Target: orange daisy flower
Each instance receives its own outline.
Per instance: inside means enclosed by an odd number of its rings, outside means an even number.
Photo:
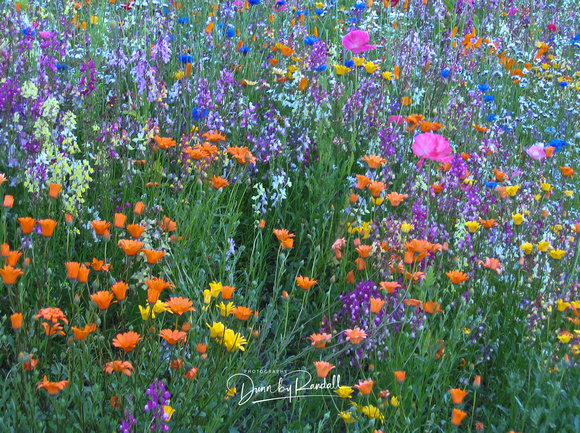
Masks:
[[[248,147],[240,147],[237,146],[233,147],[226,147],[226,153],[232,154],[232,157],[236,159],[240,164],[244,165],[250,162],[256,165],[256,159],[248,149]]]
[[[462,403],[465,397],[468,393],[467,391],[459,389],[450,389],[451,396],[454,404],[459,405]]]
[[[40,382],[37,386],[36,390],[43,388],[51,395],[57,394],[60,391],[67,387],[70,381],[50,382],[47,380],[47,376],[45,374],[43,381]]]
[[[135,224],[131,224],[126,227],[129,232],[130,233],[132,238],[139,238],[145,230],[145,227]]]
[[[232,310],[232,313],[238,320],[243,321],[247,321],[251,316],[253,311],[247,307],[243,306],[238,306]]]
[[[380,282],[380,285],[381,289],[386,290],[389,294],[393,293],[395,289],[401,287],[401,285],[397,282]]]
[[[104,310],[108,309],[110,305],[114,298],[114,295],[108,291],[99,291],[89,296],[93,300],[100,310]]]
[[[367,177],[363,175],[356,175],[357,181],[356,189],[360,189],[361,190],[363,189],[371,183],[371,180]]]
[[[453,409],[452,416],[452,424],[459,426],[464,418],[467,416],[467,413],[462,411],[458,409]]]
[[[460,284],[460,283],[469,279],[465,273],[458,271],[450,271],[445,274],[448,276],[452,283],[456,284]]]
[[[129,331],[129,332],[117,335],[113,340],[113,346],[120,348],[126,352],[131,352],[135,347],[138,342],[142,340],[142,337],[137,333],[133,331]]]
[[[15,284],[17,277],[18,277],[24,273],[18,268],[9,265],[5,265],[4,268],[0,269],[0,274],[5,285],[11,285]]]
[[[396,380],[399,383],[403,383],[405,380],[406,376],[406,372],[404,371],[396,371],[394,372]]]
[[[91,222],[91,224],[96,235],[104,235],[105,233],[111,225],[112,224],[105,221],[99,220],[95,220]]]
[[[313,286],[317,284],[317,280],[312,280],[308,277],[299,276],[295,278],[298,285],[300,287],[304,290],[308,290]]]
[[[404,200],[405,198],[409,198],[407,194],[400,194],[396,192],[392,192],[384,196],[388,200],[389,200],[392,206],[395,207],[399,206]]]
[[[159,336],[163,337],[168,343],[168,344],[173,345],[177,344],[180,341],[185,341],[187,336],[187,333],[182,331],[176,330],[165,329],[160,332]]]
[[[225,141],[226,137],[221,134],[221,132],[216,129],[213,133],[210,129],[210,131],[203,134],[202,137],[206,140],[212,142]]]
[[[385,186],[384,182],[371,181],[368,187],[371,192],[372,197],[378,197],[385,188]]]
[[[131,256],[135,256],[141,249],[144,245],[144,243],[133,240],[124,239],[120,239],[118,244],[124,251],[126,255]]]
[[[153,138],[157,144],[161,149],[169,149],[167,148],[172,147],[176,146],[176,141],[169,137],[161,137],[157,135],[156,134]]]
[[[54,334],[58,334],[64,337],[65,333],[66,332],[64,332],[61,324],[60,323],[56,323],[52,325],[52,326],[45,322],[43,322],[42,325],[44,329],[47,336],[53,336]]]
[[[38,220],[39,225],[40,224],[42,231],[43,236],[46,237],[51,237],[57,224],[57,222],[51,219],[45,219],[43,220]]]
[[[370,309],[371,313],[378,314],[384,305],[385,301],[379,298],[370,297]]]
[[[156,277],[152,277],[145,282],[148,287],[147,295],[148,297],[148,303],[155,304],[159,298],[159,297],[163,290],[176,287],[170,282],[166,282],[162,279]]]
[[[117,300],[121,301],[125,299],[128,286],[128,284],[122,281],[118,281],[120,282],[117,282],[111,286],[111,290],[117,299]]]
[[[81,341],[85,339],[89,334],[96,331],[97,327],[95,323],[91,323],[87,325],[82,329],[73,326],[73,327],[70,328],[73,330],[74,336],[77,340]]]
[[[357,385],[354,385],[354,389],[355,387],[361,394],[365,395],[369,395],[372,390],[373,384],[374,386],[374,381],[369,379],[369,380],[364,381],[360,381]]]
[[[166,253],[162,251],[158,251],[147,249],[141,249],[141,253],[142,252],[146,255],[147,263],[152,264],[156,264],[160,259],[166,255]]]
[[[224,187],[229,185],[229,183],[226,179],[214,175],[212,178],[212,186],[214,189],[218,189],[218,190]]]
[[[69,323],[66,317],[62,311],[58,308],[44,308],[39,310],[38,314],[34,317],[37,319],[41,317],[46,320],[55,323],[60,320],[67,324]]]
[[[326,378],[331,370],[335,368],[335,366],[325,361],[319,361],[313,363],[317,371],[317,374],[319,378]]]
[[[387,161],[387,160],[383,158],[376,155],[365,155],[361,160],[367,163],[369,169],[376,169],[378,168]]]
[[[287,229],[274,229],[273,232],[281,243],[282,247],[286,249],[290,249],[294,246],[293,245],[295,234],[289,233]]]
[[[116,360],[105,364],[104,371],[110,374],[114,372],[120,372],[125,374],[130,377],[134,368],[130,362],[126,361],[122,361]]]
[[[127,216],[121,213],[115,213],[114,216],[114,224],[113,222],[114,227],[119,228],[120,228],[124,227],[127,219]]]
[[[172,312],[176,314],[181,315],[189,311],[197,311],[192,306],[193,302],[187,298],[179,297],[171,297],[165,304]]]
[[[325,347],[327,343],[332,338],[331,334],[327,334],[325,333],[321,334],[317,334],[315,333],[308,337],[306,337],[312,341],[312,345],[316,347],[314,348],[320,349]]]
[[[346,341],[349,341],[354,345],[360,344],[361,340],[367,338],[367,335],[365,331],[357,327],[353,329],[347,329],[345,332],[346,337]]]

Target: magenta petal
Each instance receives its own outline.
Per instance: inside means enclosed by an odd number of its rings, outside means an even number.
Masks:
[[[421,158],[427,158],[431,160],[444,163],[453,160],[454,156],[450,145],[447,139],[440,135],[429,132],[417,135],[414,139],[412,149],[415,155]]]
[[[390,123],[394,123],[397,125],[399,125],[405,122],[405,120],[402,116],[394,115],[388,117],[388,122]]]
[[[349,33],[343,37],[342,42],[343,47],[350,50],[354,53],[371,50],[375,48],[374,46],[368,45],[369,39],[369,35],[367,32],[360,30],[354,30]]]

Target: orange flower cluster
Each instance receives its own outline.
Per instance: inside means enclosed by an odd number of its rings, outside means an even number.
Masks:
[[[289,233],[290,232],[286,229],[274,229],[273,232],[277,238],[281,243],[281,247],[285,249],[289,249],[293,248],[293,246],[295,234]]]

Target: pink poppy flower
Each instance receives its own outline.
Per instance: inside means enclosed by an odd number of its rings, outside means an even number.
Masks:
[[[526,153],[532,158],[536,160],[541,160],[545,158],[546,157],[546,153],[544,147],[541,145],[533,145],[526,150]]]
[[[390,123],[394,123],[397,125],[399,125],[405,122],[405,118],[401,116],[395,115],[393,116],[389,116],[388,118],[388,122]]]
[[[369,40],[369,35],[367,32],[360,30],[354,30],[349,33],[343,37],[342,42],[343,47],[355,53],[365,52],[376,48],[376,46],[368,44]]]
[[[557,28],[553,23],[547,25],[548,29],[548,30],[552,32],[556,32]]]
[[[425,158],[444,163],[452,161],[454,157],[451,147],[447,139],[440,135],[429,132],[430,133],[423,133],[415,136],[412,147],[413,153],[421,158],[417,165],[421,167]]]

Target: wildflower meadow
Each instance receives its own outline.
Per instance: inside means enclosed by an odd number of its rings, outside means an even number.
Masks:
[[[576,0],[127,0],[2,0],[0,4],[0,334],[0,432],[370,432],[474,432],[523,433],[580,431],[580,207],[579,192],[580,96],[580,14]]]

